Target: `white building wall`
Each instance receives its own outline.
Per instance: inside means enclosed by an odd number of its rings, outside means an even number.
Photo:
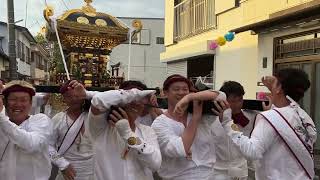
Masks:
[[[4,51],[8,56],[8,30],[6,24],[1,23],[0,26],[0,36],[4,37],[2,40],[2,46]],[[24,75],[30,76],[30,65],[25,62],[21,61],[19,57],[18,59],[18,50],[16,49],[17,62],[18,72]],[[22,42],[26,46],[30,49],[30,44],[29,40],[25,37],[23,33],[16,29],[16,48],[17,46],[17,42],[18,40]]]
[[[160,63],[160,53],[165,51],[164,44],[156,44],[156,37],[164,37],[164,19],[158,18],[122,18],[118,18],[129,27],[131,27],[131,24],[134,19],[140,19],[143,25],[143,29],[149,30],[149,37],[141,37],[144,39],[149,39],[150,44],[143,45],[141,44],[131,44],[131,57],[130,80],[138,80],[144,82],[149,88],[156,87],[162,87],[162,84],[165,79],[167,75],[167,67],[165,63]],[[109,65],[112,65],[121,62],[119,76],[122,76],[123,72],[127,81],[128,75],[129,44],[123,44],[114,48],[110,56],[110,61]]]
[[[7,32],[7,28],[5,27],[6,26],[0,25],[0,37],[2,37],[2,40],[0,42],[0,47],[2,47],[2,49],[8,56],[8,43]],[[5,71],[5,66],[8,66],[8,60],[3,59],[5,58],[0,57],[0,72],[3,71]],[[1,72],[0,75],[1,77]]]
[[[3,37],[2,42],[2,47],[5,53],[8,54],[8,31],[6,26],[2,24],[0,24],[0,36]]]

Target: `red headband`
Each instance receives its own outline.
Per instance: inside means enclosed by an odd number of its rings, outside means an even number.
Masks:
[[[168,90],[171,84],[175,83],[176,82],[185,82],[188,86],[190,91],[195,92],[197,91],[193,86],[192,82],[186,78],[180,75],[176,74],[177,75],[172,75],[167,78],[164,82],[163,84],[163,88],[164,90]]]
[[[25,87],[18,85],[14,85],[4,90],[2,93],[4,96],[8,96],[10,93],[15,92],[25,92],[29,94],[30,96],[34,96],[35,95],[35,91],[33,89]]]

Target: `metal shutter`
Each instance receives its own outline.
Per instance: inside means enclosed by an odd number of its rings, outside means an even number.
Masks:
[[[178,61],[180,62],[176,62],[168,63],[167,66],[167,75],[169,76],[173,74],[179,74],[183,76],[187,77],[187,61]]]

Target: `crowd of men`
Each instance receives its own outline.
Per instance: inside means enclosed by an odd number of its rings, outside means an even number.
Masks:
[[[270,90],[269,105],[263,104],[264,111],[260,112],[246,109],[242,109],[244,89],[240,83],[233,81],[226,81],[218,91],[212,90],[198,91],[187,78],[177,74],[169,76],[163,83],[163,91],[168,103],[167,109],[159,108],[155,94],[139,81],[125,81],[118,89],[101,92],[87,91],[82,84],[75,80],[69,81],[61,86],[60,91],[68,108],[51,118],[44,114],[31,110],[34,103],[32,100],[36,93],[34,87],[25,81],[16,80],[6,83],[0,82],[2,97],[0,104],[0,180],[47,180],[51,177],[60,180],[151,180],[155,179],[172,180],[248,180],[248,161],[252,161],[255,168],[255,179],[260,180],[305,180],[314,178],[313,148],[317,135],[313,120],[298,104],[310,86],[310,82],[306,73],[296,69],[283,69],[271,76],[262,77],[262,82]],[[203,111],[204,102],[212,101],[216,107],[209,113]],[[58,170],[56,177],[52,170],[55,166]]]

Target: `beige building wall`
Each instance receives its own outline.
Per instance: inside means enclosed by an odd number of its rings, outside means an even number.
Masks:
[[[259,34],[258,45],[259,48],[258,53],[258,57],[261,61],[258,61],[258,76],[260,77],[265,76],[272,75],[273,71],[273,40],[274,38],[288,35],[296,33],[299,33],[312,30],[315,29],[320,29],[318,28],[320,27],[316,26],[315,27],[307,28],[301,28],[297,27],[285,29],[281,29],[277,31],[265,33],[263,34]],[[262,60],[265,56],[266,57],[268,61],[267,62],[267,68],[263,68],[262,62]],[[269,91],[264,87],[258,87],[258,91]]]
[[[169,46],[169,45],[173,44],[173,36],[174,18],[174,1],[172,0],[165,0],[165,33],[164,31],[165,37],[165,46]]]
[[[215,88],[218,89],[225,80],[232,80],[239,81],[245,88],[246,94],[246,98],[255,98],[257,90],[260,90],[257,84],[260,80],[262,74],[258,72],[262,59],[258,55],[258,35],[252,35],[248,32],[237,34],[235,39],[224,46],[218,48],[214,51],[208,49],[208,41],[215,39],[219,36],[223,36],[227,32],[233,29],[268,19],[270,14],[310,1],[311,0],[270,0],[266,1],[258,0],[240,0],[240,7],[235,7],[234,0],[215,0],[215,8],[217,19],[217,28],[183,40],[173,43],[174,20],[174,5],[172,0],[165,0],[165,43],[166,49],[164,53],[161,53],[160,58],[162,62],[171,62],[173,61],[203,54],[215,53]]]
[[[238,35],[236,40],[233,41],[218,49],[216,55],[216,78],[215,80],[216,88],[220,88],[224,81],[231,80],[237,81],[243,85],[246,93],[244,97],[254,99],[256,96],[257,72],[257,52],[258,54],[257,47],[257,36],[253,36],[246,32]]]

